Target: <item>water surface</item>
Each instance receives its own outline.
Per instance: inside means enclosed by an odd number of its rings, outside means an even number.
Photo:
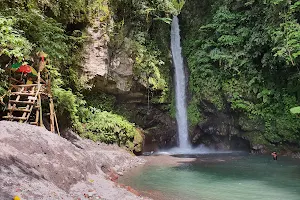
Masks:
[[[194,162],[184,162],[177,166],[147,166],[133,175],[123,177],[122,182],[135,188],[143,193],[151,196],[155,199],[166,200],[300,200],[300,165],[299,160],[295,160],[285,157],[279,157],[279,160],[274,161],[268,156],[241,156],[237,157],[231,156],[229,160],[227,155],[203,155],[198,157]]]

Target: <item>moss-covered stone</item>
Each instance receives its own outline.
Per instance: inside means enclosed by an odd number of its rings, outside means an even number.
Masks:
[[[253,132],[248,132],[244,134],[243,133],[243,137],[244,137],[248,140],[249,140],[251,145],[254,146],[259,144],[262,145],[269,145],[269,143],[265,138],[261,132],[257,131],[251,131]]]
[[[138,129],[136,133],[135,134],[133,142],[134,146],[133,151],[136,153],[141,153],[143,149],[144,135],[143,136],[142,131]]]
[[[259,131],[263,132],[264,130],[264,125],[262,120],[260,119],[251,119],[244,115],[243,115],[239,117],[238,121],[238,125],[239,125],[241,130],[244,131],[248,132],[249,131]]]

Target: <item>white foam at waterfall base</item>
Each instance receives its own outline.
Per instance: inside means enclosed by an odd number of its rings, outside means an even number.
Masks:
[[[226,151],[218,150],[206,147],[206,146],[202,144],[194,148],[186,148],[176,147],[169,149],[161,150],[155,153],[155,154],[160,155],[181,155],[202,154],[218,154],[227,153],[231,153],[234,151]]]

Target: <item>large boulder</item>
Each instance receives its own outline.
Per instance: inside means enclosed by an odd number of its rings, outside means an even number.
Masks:
[[[83,64],[83,69],[82,76],[84,80],[88,83],[93,91],[99,92],[99,91],[115,95],[120,95],[124,98],[133,99],[136,101],[146,101],[146,88],[137,81],[135,77],[133,69],[134,65],[134,61],[129,50],[128,49],[127,45],[122,46],[118,49],[114,49],[111,47],[109,45],[110,40],[108,35],[106,34],[106,30],[100,22],[95,21],[93,25],[87,29],[89,40],[85,47],[85,58]],[[126,37],[123,43],[126,43]]]
[[[12,199],[13,195],[18,195],[23,199],[73,199],[84,198],[83,195],[92,189],[106,199],[140,199],[130,193],[128,197],[126,191],[115,188],[113,183],[108,182],[106,175],[103,172],[102,168],[116,169],[118,173],[137,165],[143,161],[116,146],[111,146],[77,138],[71,142],[40,127],[24,124],[14,122],[0,121],[0,144],[1,148],[0,155],[0,199]]]

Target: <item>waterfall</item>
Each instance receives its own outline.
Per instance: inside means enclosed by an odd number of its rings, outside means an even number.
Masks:
[[[175,88],[176,110],[176,114],[177,126],[179,138],[179,148],[182,149],[189,149],[190,147],[189,139],[188,134],[187,111],[186,106],[186,81],[184,69],[183,59],[181,51],[179,21],[177,16],[174,16],[173,18],[171,30],[171,48],[173,60],[173,65],[175,69]]]

